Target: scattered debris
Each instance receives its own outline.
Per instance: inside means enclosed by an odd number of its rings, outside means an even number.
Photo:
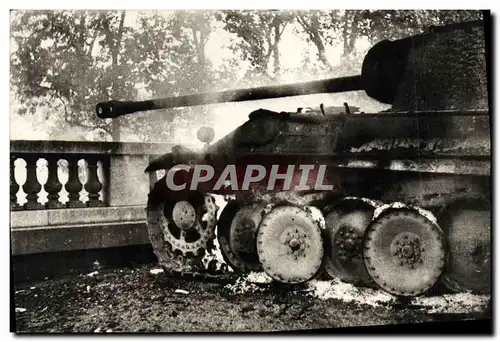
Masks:
[[[352,284],[346,283],[336,279],[329,281],[322,281],[314,280],[308,283],[308,292],[315,297],[322,299],[337,299],[346,302],[354,302],[360,304],[365,304],[373,306],[379,306],[382,304],[388,304],[395,301],[395,297],[381,290],[368,288],[363,288],[357,287]]]
[[[180,289],[176,289],[174,293],[187,295],[188,293],[189,295],[189,291],[184,290]]]
[[[261,292],[265,290],[265,286],[271,283],[272,279],[266,273],[262,272],[250,272],[247,276],[236,279],[235,283],[226,285],[225,288],[232,292],[234,294],[240,294],[248,292],[254,293],[257,292]]]
[[[245,312],[254,311],[255,309],[255,308],[252,304],[249,304],[242,306],[240,310],[240,312],[245,313]]]
[[[264,284],[268,284],[272,282],[274,280],[264,272],[250,272],[246,277],[246,279],[248,282]]]
[[[271,311],[275,317],[276,317],[280,316],[284,314],[286,310],[286,305],[284,304],[279,305],[277,304],[273,304],[272,308],[271,306]]]
[[[37,290],[30,290],[31,284],[19,284],[25,292],[16,292],[16,314],[17,331],[39,331],[42,326],[46,332],[70,331],[79,332],[112,333],[138,331],[182,331],[195,327],[212,330],[215,325],[219,330],[282,329],[284,323],[288,329],[320,328],[326,326],[351,326],[419,322],[432,320],[436,321],[449,320],[449,314],[459,314],[461,319],[475,318],[484,311],[481,317],[488,315],[489,295],[484,296],[465,293],[413,298],[395,310],[396,297],[377,289],[362,288],[337,280],[322,281],[314,280],[306,283],[302,286],[281,286],[263,272],[255,272],[239,277],[224,287],[218,284],[178,281],[169,281],[164,287],[162,282],[152,282],[150,272],[159,266],[148,264],[135,273],[134,282],[129,281],[130,270],[99,270],[99,276],[105,276],[110,272],[118,276],[115,280],[92,285],[96,278],[85,278],[85,273],[36,285]],[[67,301],[65,315],[58,315],[59,302],[49,300],[60,293],[65,295],[60,297]],[[217,313],[214,319],[206,319],[205,313],[211,310]],[[315,319],[314,314],[320,312],[322,319]],[[233,312],[230,318],[224,315],[228,310]],[[38,293],[38,299],[33,298]]]
[[[205,269],[211,269],[212,272],[217,271],[221,271],[225,272],[229,271],[229,267],[225,262],[220,251],[220,247],[216,238],[213,242],[214,245],[211,251],[207,252],[202,259],[202,263]]]
[[[154,268],[156,269],[152,269],[151,268],[150,273],[154,275],[161,273],[165,272],[164,271],[163,269],[159,268]]]
[[[446,294],[441,296],[429,297],[418,297],[413,299],[411,303],[413,305],[421,306],[423,310],[430,314],[447,314],[456,313],[454,314],[477,312],[481,312],[485,310],[491,297],[484,295],[476,295],[469,293],[458,293],[456,294]]]

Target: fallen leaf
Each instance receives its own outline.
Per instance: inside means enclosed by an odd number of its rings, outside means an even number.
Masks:
[[[151,269],[150,272],[150,273],[154,275],[164,272],[163,269],[159,268],[155,269]]]
[[[176,293],[181,294],[185,294],[185,295],[189,294],[189,292],[185,290],[180,289],[176,289],[175,292]]]

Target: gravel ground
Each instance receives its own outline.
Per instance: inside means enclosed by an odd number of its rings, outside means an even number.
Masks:
[[[43,281],[19,283],[15,285],[15,323],[17,332],[93,332],[100,333],[123,332],[188,332],[243,331],[285,331],[378,325],[490,318],[490,312],[487,308],[488,297],[463,294],[421,298],[413,301],[408,305],[403,305],[394,298],[378,290],[361,289],[336,281],[314,281],[299,288],[276,287],[268,284],[265,275],[253,274],[229,284],[173,279],[168,278],[153,264],[132,268],[102,269],[86,274],[64,276]]]

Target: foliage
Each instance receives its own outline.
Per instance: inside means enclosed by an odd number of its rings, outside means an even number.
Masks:
[[[211,124],[211,116],[207,107],[171,109],[124,117],[117,120],[99,120],[94,113],[95,103],[111,99],[140,99],[171,96],[238,86],[277,83],[288,74],[300,78],[309,78],[327,74],[334,75],[358,72],[364,52],[356,44],[364,39],[369,46],[383,39],[395,39],[421,32],[425,27],[481,18],[480,11],[432,11],[374,10],[284,11],[207,11],[142,12],[133,16],[133,12],[117,11],[13,11],[11,19],[11,38],[16,49],[11,52],[11,88],[19,105],[17,111],[21,115],[44,112],[53,124],[53,134],[79,127],[84,131],[94,131],[103,136],[119,141],[121,132],[143,141],[158,141],[173,136],[174,131],[180,127]],[[235,38],[227,43],[233,54],[215,69],[206,51],[207,43],[216,36],[219,28]],[[312,49],[285,51],[281,44],[287,33],[308,44]],[[283,65],[285,54],[300,54],[301,62],[295,66]],[[329,60],[328,52],[339,47],[342,51],[340,65]]]
[[[251,67],[246,76],[263,75],[272,80],[280,76],[280,57],[279,44],[284,31],[289,23],[293,20],[293,15],[291,11],[232,11],[217,12],[217,19],[223,22],[227,31],[235,34],[241,39],[237,46],[242,59],[250,61]],[[271,72],[269,64],[272,58],[273,62],[273,68]]]
[[[20,99],[32,113],[38,106],[50,106],[63,111],[64,122],[89,129],[98,128],[112,134],[111,124],[96,118],[94,114],[94,106],[98,101],[112,97],[127,97],[135,95],[134,83],[131,76],[132,71],[124,59],[119,60],[119,54],[121,37],[129,33],[123,26],[123,14],[112,12],[27,11],[23,12],[15,12],[11,27],[12,35],[17,47],[11,61],[12,76],[11,81]]]

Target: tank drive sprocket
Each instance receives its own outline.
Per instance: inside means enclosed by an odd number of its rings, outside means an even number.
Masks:
[[[147,207],[147,216],[149,233],[153,248],[161,265],[168,270],[183,271],[192,267],[198,267],[205,252],[210,251],[213,247],[214,232],[216,224],[217,207],[213,196],[195,193],[182,200],[175,201],[165,198],[160,199],[156,196],[150,196]]]
[[[373,221],[366,230],[363,243],[364,262],[367,270],[374,282],[384,290],[394,295],[405,297],[416,296],[424,293],[436,284],[444,269],[446,261],[446,251],[444,235],[439,226],[414,209],[400,208],[385,211]]]
[[[262,212],[265,206],[257,204],[243,206],[236,202],[232,201],[225,206],[220,216],[217,228],[217,237],[223,258],[228,265],[237,273],[243,273],[261,270],[261,265],[258,259],[256,247],[256,235],[258,227],[262,219]]]
[[[363,245],[362,241],[366,229],[371,222],[373,214],[375,208],[373,204],[357,199],[343,199],[324,208],[323,213],[325,220],[326,237],[324,269],[327,275],[332,279],[339,278],[344,281],[365,286],[373,286],[374,284],[371,278],[367,272],[364,264],[362,251]]]
[[[441,279],[443,284],[449,289],[455,292],[463,292],[468,291],[476,293],[489,293],[491,285],[491,214],[489,206],[483,203],[467,203],[463,202],[449,205],[440,216],[440,221],[448,243],[449,249],[449,256],[445,271]]]
[[[313,278],[318,272],[321,267],[324,253],[322,232],[319,226],[310,213],[300,207],[289,205],[276,206],[264,216],[258,230],[257,239],[257,250],[259,258],[264,270],[270,277],[279,282],[291,284],[303,283]]]

